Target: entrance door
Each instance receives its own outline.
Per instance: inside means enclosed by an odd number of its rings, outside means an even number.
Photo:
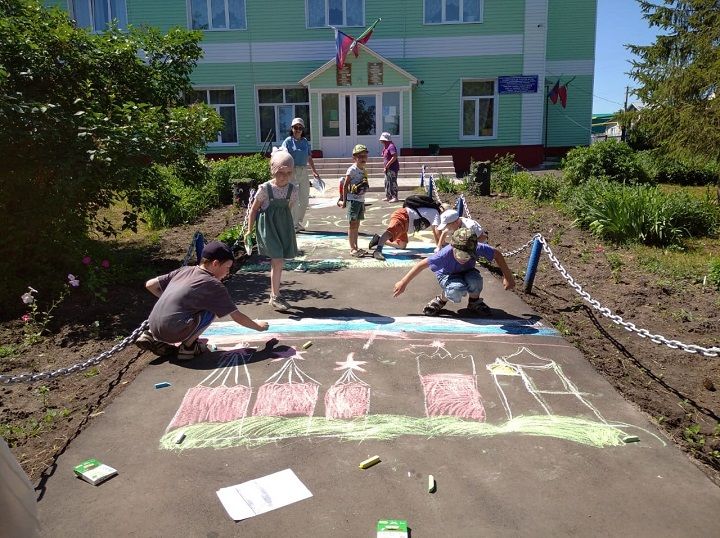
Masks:
[[[369,156],[380,156],[381,145],[378,141],[379,136],[378,123],[379,118],[378,109],[381,98],[381,93],[358,93],[342,92],[342,93],[321,94],[321,103],[322,149],[325,157],[350,157],[354,146],[359,143],[368,146]]]

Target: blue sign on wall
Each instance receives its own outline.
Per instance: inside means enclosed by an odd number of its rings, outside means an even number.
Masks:
[[[538,75],[531,75],[527,76],[523,75],[518,75],[516,76],[502,76],[498,77],[498,88],[499,94],[535,93],[538,91]]]

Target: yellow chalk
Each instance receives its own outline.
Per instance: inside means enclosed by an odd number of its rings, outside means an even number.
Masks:
[[[433,494],[436,490],[436,483],[433,475],[429,475],[428,478],[428,492]]]
[[[313,345],[313,342],[311,341],[309,341],[302,345],[302,349],[305,350],[306,350]]]
[[[377,455],[375,456],[370,458],[360,463],[359,466],[360,469],[366,469],[377,464],[381,462],[381,458]]]

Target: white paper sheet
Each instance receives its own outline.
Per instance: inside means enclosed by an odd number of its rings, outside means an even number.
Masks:
[[[237,485],[219,489],[216,493],[228,514],[234,520],[240,520],[248,518],[312,497],[312,494],[290,468],[266,476]]]

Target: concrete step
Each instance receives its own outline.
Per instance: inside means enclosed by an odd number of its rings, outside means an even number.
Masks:
[[[399,180],[419,181],[422,166],[425,166],[425,173],[436,177],[440,175],[456,179],[456,173],[453,161],[451,156],[402,156],[399,158],[400,164]],[[346,158],[315,158],[314,162],[319,174],[324,179],[343,176],[352,161]],[[369,179],[378,178],[384,181],[383,163],[382,158],[373,157],[368,160],[366,167]]]

